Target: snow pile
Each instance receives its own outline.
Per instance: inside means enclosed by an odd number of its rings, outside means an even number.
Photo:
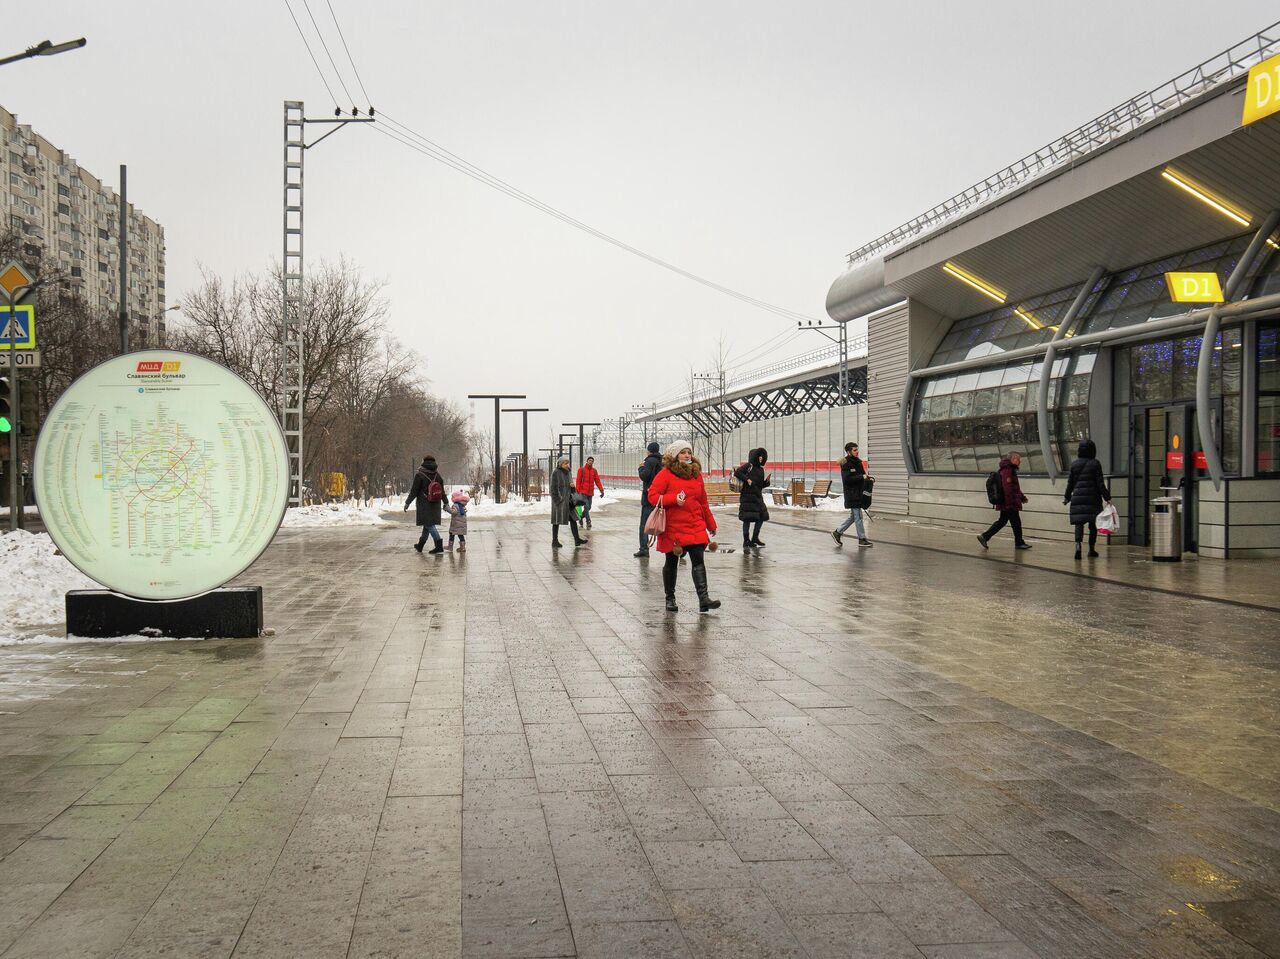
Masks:
[[[18,530],[0,536],[0,580],[9,586],[0,595],[0,645],[37,640],[20,632],[21,627],[52,626],[65,621],[65,592],[74,589],[97,589],[99,585],[75,569],[56,549],[48,535]],[[45,641],[50,637],[40,637],[38,641]]]
[[[371,500],[368,507],[355,500],[287,509],[282,525],[285,529],[339,526],[376,526],[389,525],[390,521],[383,518],[382,513],[401,509],[404,501],[394,502],[388,498]]]
[[[779,509],[803,511],[811,512],[815,510],[845,512],[843,494],[816,500],[816,506],[812,507],[797,506],[793,504],[775,504],[772,500],[772,490],[766,490],[766,504],[770,510]]]

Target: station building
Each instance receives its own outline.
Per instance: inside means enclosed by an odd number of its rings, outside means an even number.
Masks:
[[[991,520],[984,479],[1010,451],[1021,451],[1023,488],[1031,498],[1022,521],[1033,535],[1067,538],[1071,532],[1061,503],[1066,471],[1081,439],[1095,440],[1129,544],[1148,544],[1153,498],[1181,495],[1184,547],[1209,558],[1280,556],[1280,139],[1280,27],[1279,23],[1155,90],[1129,101],[850,254],[827,297],[828,314],[842,323],[867,317],[867,447],[877,475],[878,508],[926,521],[983,527]],[[1223,302],[1174,302],[1167,273],[1214,274]]]

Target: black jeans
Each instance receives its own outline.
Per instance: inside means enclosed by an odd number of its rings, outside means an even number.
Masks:
[[[1012,528],[1016,544],[1020,545],[1024,542],[1019,510],[1001,510],[998,518],[983,535],[984,539],[989,540],[1008,524]]]
[[[742,525],[743,529],[744,545],[751,543],[758,539],[763,525],[763,521],[755,521],[753,525],[752,521],[743,521]],[[751,530],[754,524],[754,533]]]
[[[1089,547],[1091,551],[1095,549],[1098,533],[1097,527],[1095,521],[1091,521],[1086,524],[1075,524],[1075,541],[1078,545],[1082,542],[1084,529],[1087,524],[1089,532]]]
[[[648,519],[654,508],[648,501],[648,492],[646,488],[642,493],[641,504],[641,511],[639,527],[639,533],[640,549],[647,552],[649,548],[648,541],[648,537],[645,532],[645,526]]]

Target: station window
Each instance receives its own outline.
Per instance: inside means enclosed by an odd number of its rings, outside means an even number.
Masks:
[[[1189,336],[1134,345],[1116,350],[1113,377],[1115,470],[1127,470],[1131,409],[1192,401],[1196,399],[1196,373],[1202,341],[1200,336]],[[1223,427],[1222,458],[1224,473],[1239,475],[1241,450],[1241,402],[1242,340],[1239,328],[1230,328],[1219,333],[1212,356],[1210,389],[1212,396],[1222,398],[1221,412]]]
[[[1280,325],[1265,325],[1258,328],[1257,372],[1258,388],[1258,407],[1256,441],[1256,471],[1260,474],[1280,474]]]

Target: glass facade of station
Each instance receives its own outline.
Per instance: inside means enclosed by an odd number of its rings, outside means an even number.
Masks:
[[[1001,457],[1015,450],[1023,454],[1023,474],[1045,474],[1037,417],[1038,391],[1044,363],[1023,360],[921,381],[917,388],[913,422],[916,469],[926,473],[984,473],[996,468]],[[1096,430],[1097,413],[1091,416],[1091,399],[1110,396],[1113,473],[1126,471],[1131,411],[1156,404],[1194,401],[1201,337],[1183,336],[1109,348],[1104,358],[1095,350],[1065,351],[1055,359],[1049,380],[1050,446],[1060,471],[1074,459],[1077,444]],[[1215,422],[1221,424],[1223,464],[1227,475],[1241,474],[1243,403],[1257,400],[1256,472],[1280,473],[1280,324],[1258,323],[1256,356],[1246,358],[1240,325],[1225,327],[1215,343],[1212,388]],[[1130,326],[1187,312],[1188,305],[1171,303],[1164,274],[1171,271],[1216,272],[1224,285],[1249,243],[1247,235],[1110,274],[1097,283],[1064,337]],[[938,346],[928,367],[998,354],[1051,341],[1079,290],[1075,285],[956,321]],[[1271,249],[1247,286],[1250,298],[1280,292],[1280,254]],[[1245,363],[1257,362],[1256,398],[1243,399]],[[1103,390],[1094,381],[1095,368],[1110,371]]]

